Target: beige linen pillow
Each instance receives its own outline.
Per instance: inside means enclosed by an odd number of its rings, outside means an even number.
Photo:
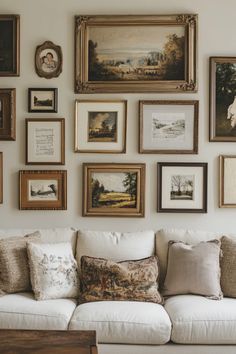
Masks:
[[[28,262],[27,252],[27,248],[26,246],[28,241],[33,241],[40,240],[40,235],[39,231],[34,233],[30,234],[23,237],[12,237],[0,240],[0,295],[3,295],[7,293],[13,293],[27,291],[31,291],[30,276]]]
[[[221,239],[221,246],[223,257],[222,255],[221,262],[221,285],[224,296],[232,297],[236,297],[236,240],[234,240],[228,237],[224,236]]]
[[[65,242],[53,244],[49,243],[30,243],[27,244],[28,258],[29,256],[30,275],[32,286],[36,300],[41,300],[63,298],[74,298],[78,297],[79,289],[78,269],[76,261],[73,254],[72,246],[70,242]]]
[[[202,295],[214,299],[222,299],[222,293],[220,285],[220,258],[221,252],[220,245],[220,241],[216,240],[206,242],[201,242],[196,245],[189,245],[182,242],[178,242],[170,241],[169,244],[168,255],[167,272],[163,289],[163,295],[167,296],[171,295],[188,294],[188,293]]]

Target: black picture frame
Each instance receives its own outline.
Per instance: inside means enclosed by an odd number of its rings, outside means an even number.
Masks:
[[[57,113],[58,109],[58,89],[56,88],[28,88],[28,112],[35,113]],[[36,96],[33,97],[34,92],[38,94],[38,97]],[[48,99],[46,96],[48,91]],[[51,96],[50,98],[50,94],[51,92]],[[39,99],[41,96],[41,100]],[[52,101],[51,103],[50,105],[50,101]]]

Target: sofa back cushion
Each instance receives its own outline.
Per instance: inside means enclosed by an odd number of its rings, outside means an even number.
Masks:
[[[236,298],[236,239],[228,238],[230,237],[223,236],[221,239],[222,258],[221,259],[221,285],[224,296]]]

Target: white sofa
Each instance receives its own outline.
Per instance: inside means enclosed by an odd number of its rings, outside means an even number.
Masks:
[[[236,354],[236,299],[228,298],[219,301],[211,300],[201,296],[189,295],[173,296],[166,300],[164,307],[158,304],[138,302],[111,302],[105,301],[84,304],[77,306],[76,300],[66,299],[39,301],[34,300],[33,293],[18,293],[4,296],[0,298],[0,328],[15,329],[36,329],[81,330],[92,329],[97,331],[99,354],[217,354]],[[109,258],[116,261],[145,258],[157,253],[160,263],[162,280],[166,271],[168,240],[180,240],[194,244],[198,242],[220,237],[222,235],[208,232],[169,229],[158,231],[156,235],[151,231],[129,233],[109,232],[79,231],[69,228],[64,229],[50,229],[40,230],[44,242],[52,242],[71,241],[78,262],[82,255]],[[0,238],[6,238],[11,236],[24,235],[34,230],[0,230]]]

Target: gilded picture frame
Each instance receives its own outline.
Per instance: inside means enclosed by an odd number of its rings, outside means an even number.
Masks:
[[[61,74],[62,70],[63,60],[62,50],[60,46],[56,45],[52,42],[50,41],[46,41],[42,44],[36,47],[35,56],[35,68],[36,72],[39,77],[43,77],[47,79],[49,79],[57,77]]]
[[[12,140],[12,141],[16,140],[16,89],[14,88],[2,88],[4,89],[0,89],[0,141],[3,140]]]
[[[222,208],[236,208],[236,195],[235,191],[236,183],[235,184],[236,178],[236,155],[220,155],[219,158],[219,207]]]

